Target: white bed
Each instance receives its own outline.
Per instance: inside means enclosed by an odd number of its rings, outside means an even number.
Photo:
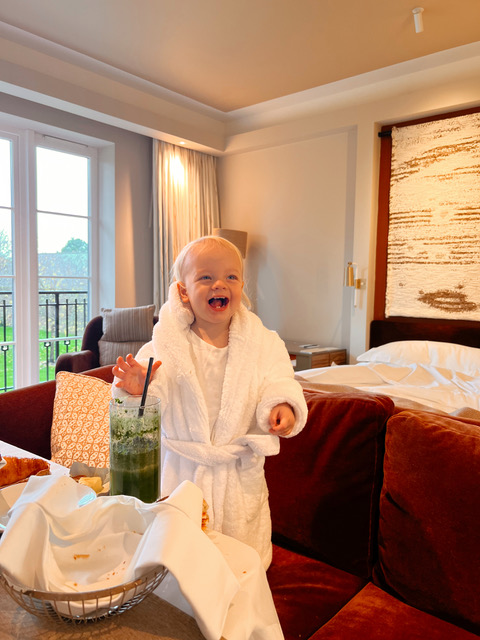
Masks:
[[[353,387],[364,391],[384,394],[393,398],[396,405],[402,408],[411,408],[432,410],[480,419],[480,380],[480,348],[426,340],[403,340],[396,342],[391,342],[371,349],[360,356],[355,365],[334,366],[301,371],[296,374],[296,378],[307,388],[339,390],[341,386]]]

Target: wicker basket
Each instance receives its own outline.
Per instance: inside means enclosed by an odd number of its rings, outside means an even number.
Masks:
[[[10,596],[21,606],[29,612],[39,617],[52,619],[57,622],[80,623],[95,622],[123,612],[138,604],[162,582],[167,573],[167,569],[161,566],[134,581],[106,589],[88,592],[45,592],[22,588],[0,573],[0,582]]]

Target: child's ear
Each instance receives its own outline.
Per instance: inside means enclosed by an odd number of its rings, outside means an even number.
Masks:
[[[184,284],[185,283],[179,282],[177,284],[177,288],[179,293],[180,299],[181,297],[182,302],[187,303],[189,302],[189,300],[186,288]]]

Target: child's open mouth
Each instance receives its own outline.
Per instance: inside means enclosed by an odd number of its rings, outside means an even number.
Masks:
[[[211,307],[216,309],[225,307],[227,306],[229,301],[228,298],[224,297],[214,297],[209,300],[209,304]]]

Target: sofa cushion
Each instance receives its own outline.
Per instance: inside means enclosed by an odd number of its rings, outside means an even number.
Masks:
[[[301,640],[310,636],[340,610],[365,584],[365,580],[321,562],[274,545],[272,563],[267,572],[267,576],[285,640]]]
[[[376,640],[475,640],[478,636],[408,605],[402,602],[370,583],[361,591],[333,618],[313,635],[311,640],[357,640],[361,639]]]
[[[479,588],[480,546],[480,426],[473,421],[456,419],[428,412],[405,412],[396,415],[388,421],[384,470],[385,478],[380,500],[379,561],[374,572],[375,582],[415,607],[433,613],[480,634],[480,595]]]
[[[116,308],[110,309],[102,308],[103,328],[103,334],[98,343],[100,365],[114,364],[119,356],[125,357],[129,353],[135,354],[145,343],[151,340],[153,328],[155,305],[127,308]]]
[[[110,364],[111,365],[115,364],[118,357],[121,356],[124,358],[130,353],[135,356],[139,350],[145,343],[143,342],[112,342],[101,339],[98,344],[99,350],[99,361],[101,366]]]
[[[144,343],[150,340],[152,335],[154,312],[155,308],[153,304],[139,307],[125,308],[118,308],[110,309],[102,308],[101,312],[103,319],[103,337],[100,339],[113,342],[132,341],[140,341]]]
[[[394,410],[393,402],[387,397],[364,393],[327,393],[304,391],[309,413],[306,426],[300,434],[290,439],[281,439],[279,455],[267,457],[265,464],[274,539],[278,544],[289,547],[362,577],[369,577],[374,561],[375,537],[378,501],[382,477],[382,464],[385,423]]]
[[[59,372],[56,377],[56,388],[53,411],[53,417],[51,435],[51,459],[55,462],[70,468],[74,461],[83,462],[91,466],[102,467],[109,467],[109,402],[111,398],[111,384],[100,379],[87,375],[64,372]]]

